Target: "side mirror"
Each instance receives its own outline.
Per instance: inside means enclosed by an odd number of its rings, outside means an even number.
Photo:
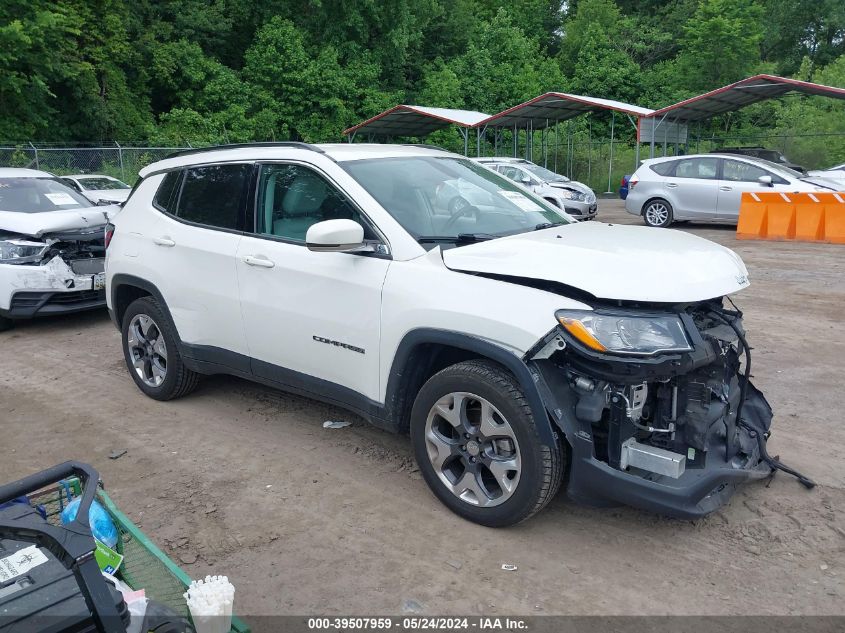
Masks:
[[[521,183],[525,185],[530,185],[532,181],[530,177],[526,176],[523,176],[521,179]]]
[[[306,232],[306,245],[309,250],[316,252],[342,252],[346,253],[365,252],[374,252],[372,245],[364,243],[364,229],[359,223],[348,219],[336,219],[315,223]]]
[[[771,187],[773,186],[773,182],[772,177],[767,175],[763,175],[758,178],[758,182],[762,185],[764,186]]]

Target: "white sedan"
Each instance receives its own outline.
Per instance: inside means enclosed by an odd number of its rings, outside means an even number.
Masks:
[[[112,204],[125,202],[131,191],[131,187],[120,180],[106,175],[81,174],[77,175],[63,176],[62,180],[69,186],[95,204]]]

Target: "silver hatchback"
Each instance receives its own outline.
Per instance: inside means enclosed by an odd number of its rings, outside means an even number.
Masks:
[[[642,160],[642,165],[631,177],[628,184],[629,190],[624,206],[629,213],[642,216],[646,226],[667,227],[674,221],[688,220],[737,224],[742,192],[776,191],[783,192],[810,192],[837,189],[835,184],[822,178],[804,177],[800,173],[768,161],[732,155],[703,154]]]

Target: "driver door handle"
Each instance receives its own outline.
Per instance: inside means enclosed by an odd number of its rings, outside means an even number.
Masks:
[[[275,265],[275,263],[264,256],[259,255],[257,256],[244,256],[242,259],[244,263],[251,266],[267,268],[273,268]]]
[[[677,183],[669,182],[670,183],[666,183],[666,187],[670,188],[674,188],[678,187],[678,185]]]
[[[175,241],[166,236],[161,237],[155,238],[154,237],[153,242],[157,245],[165,247],[172,247],[176,245]]]
[[[719,187],[720,191],[732,191],[732,187],[728,186],[724,185],[726,186],[721,186]]]

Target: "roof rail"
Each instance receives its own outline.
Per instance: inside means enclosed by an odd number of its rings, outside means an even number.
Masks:
[[[324,154],[325,152],[314,145],[302,142],[289,141],[285,142],[260,142],[216,145],[200,148],[193,148],[172,153],[165,157],[168,158],[183,156],[212,151],[247,148],[258,147],[294,147],[313,151]]]
[[[405,143],[401,145],[429,149],[444,151],[450,151],[442,147],[433,144],[417,143]]]

